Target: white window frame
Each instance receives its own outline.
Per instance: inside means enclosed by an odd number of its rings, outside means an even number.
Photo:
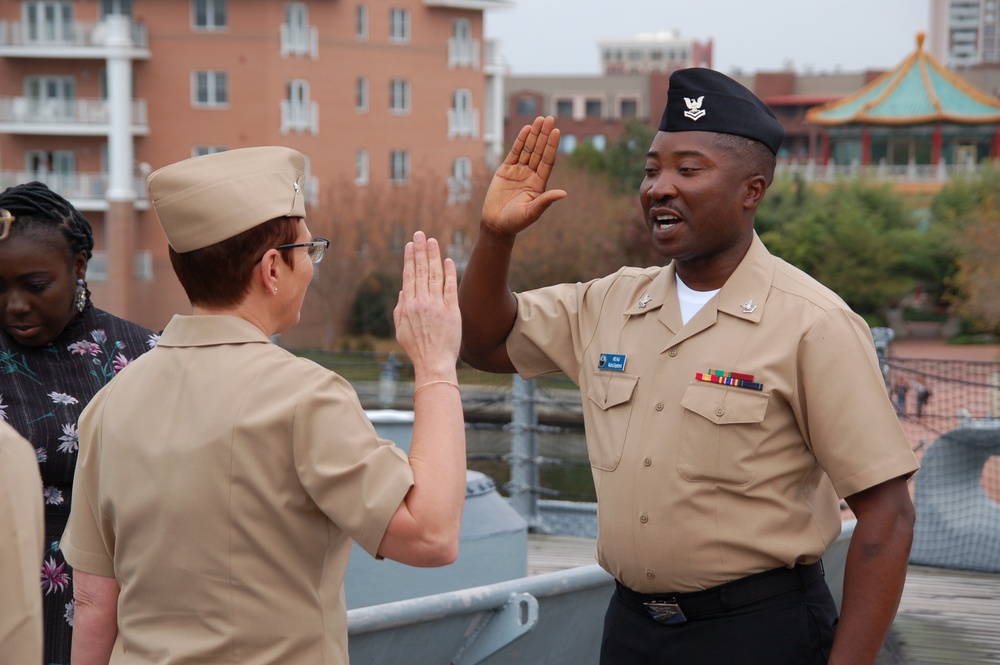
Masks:
[[[393,150],[390,154],[390,179],[393,184],[405,184],[409,181],[410,175],[410,156],[408,151],[402,150]]]
[[[191,103],[194,108],[228,108],[229,102],[228,76],[225,71],[217,70],[197,70],[192,72],[191,79]],[[206,97],[204,100],[199,99],[200,84],[199,86],[199,77],[204,77]],[[221,101],[216,98],[220,87],[220,82],[225,99]]]
[[[448,118],[448,134],[449,138],[467,137],[478,138],[479,132],[479,115],[477,110],[473,108],[472,95],[471,89],[456,89],[452,95],[452,107],[449,111]]]
[[[24,92],[27,103],[26,115],[47,121],[70,120],[76,118],[76,100],[75,79],[71,76],[26,76],[24,80]]]
[[[100,5],[100,17],[103,18],[110,15],[115,15],[132,16],[132,0],[101,0]]]
[[[369,34],[369,18],[367,5],[361,4],[356,6],[355,15],[355,36],[358,41],[367,41]]]
[[[284,7],[285,21],[281,27],[281,40],[280,51],[283,58],[289,55],[302,56],[308,55],[314,60],[318,58],[318,31],[314,26],[310,26],[309,21],[308,5],[304,2],[294,1],[296,2],[286,2]]]
[[[355,184],[361,186],[369,184],[369,152],[365,149],[359,149],[355,155]]]
[[[471,199],[472,181],[472,160],[467,157],[460,157],[453,160],[452,169],[452,173],[448,183],[448,204],[452,205],[466,202]]]
[[[310,100],[310,82],[305,79],[289,79],[286,84],[286,96],[281,105],[281,133],[286,134],[290,132],[318,134],[319,115],[317,103]]]
[[[389,109],[392,114],[409,114],[411,111],[411,93],[409,81],[404,79],[391,79],[390,84]]]
[[[228,29],[228,15],[227,0],[191,0],[190,8],[191,12],[190,18],[192,30],[199,31],[220,31]],[[203,13],[204,18],[200,18]]]
[[[410,31],[410,14],[408,10],[400,8],[390,8],[390,23],[389,40],[394,43],[409,43],[411,38]]]
[[[23,32],[26,43],[60,43],[73,42],[73,3],[68,0],[25,1],[22,5],[22,16]]]
[[[479,68],[479,54],[478,41],[472,38],[473,31],[471,21],[463,18],[453,19],[452,26],[452,34],[449,40],[448,48],[449,54],[449,67],[466,67]]]
[[[357,77],[355,84],[355,111],[366,113],[369,109],[369,83],[367,77]]]

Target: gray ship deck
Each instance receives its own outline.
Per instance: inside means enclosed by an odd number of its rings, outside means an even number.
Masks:
[[[902,599],[886,652],[880,662],[904,665],[968,665],[1000,664],[1000,575],[910,565]],[[530,534],[528,546],[528,572],[533,575],[595,563],[596,545],[592,539]]]

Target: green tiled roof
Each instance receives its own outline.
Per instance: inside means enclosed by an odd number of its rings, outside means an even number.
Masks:
[[[917,49],[895,69],[879,77],[855,93],[844,98],[807,111],[806,120],[815,124],[832,125],[859,123],[878,125],[908,125],[940,121],[975,124],[1000,122],[1000,100],[972,86],[942,66],[923,49],[923,33],[917,36]]]

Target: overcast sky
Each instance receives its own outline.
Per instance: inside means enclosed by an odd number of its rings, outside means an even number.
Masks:
[[[630,38],[642,32],[677,30],[681,36],[701,41],[714,40],[713,68],[728,73],[739,67],[743,72],[783,70],[789,61],[797,71],[854,71],[892,68],[915,49],[917,32],[928,30],[930,0],[766,0],[759,2],[739,0],[516,0],[516,8],[486,11],[486,37],[500,39],[503,57],[512,74],[596,74],[600,72],[598,40]]]

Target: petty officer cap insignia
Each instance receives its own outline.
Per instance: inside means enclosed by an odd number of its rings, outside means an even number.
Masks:
[[[148,181],[149,196],[170,245],[178,253],[193,251],[223,241],[269,220],[286,216],[305,218],[305,207],[302,189],[305,177],[304,158],[298,151],[282,147],[254,147],[233,150],[192,158],[166,166],[150,174]]]
[[[658,130],[668,132],[703,131],[738,135],[758,141],[766,145],[776,155],[786,132],[769,108],[747,88],[722,73],[703,68],[689,68],[675,71],[670,75],[667,96],[667,102]]]

